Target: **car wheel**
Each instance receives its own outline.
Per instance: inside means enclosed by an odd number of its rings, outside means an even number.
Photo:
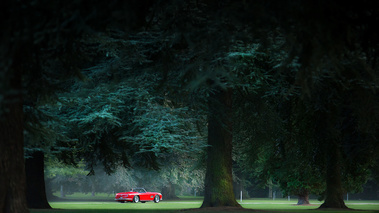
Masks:
[[[157,203],[161,200],[160,199],[159,195],[156,195],[154,199],[154,202]]]
[[[136,203],[138,203],[140,199],[139,200],[139,196],[134,196],[133,198],[133,202]]]

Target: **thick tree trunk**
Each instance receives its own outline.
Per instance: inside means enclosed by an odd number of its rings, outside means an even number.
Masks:
[[[327,185],[326,194],[326,198],[324,202],[319,208],[347,208],[344,202],[343,197],[343,191],[341,177],[341,169],[340,165],[341,155],[339,147],[337,141],[332,141],[334,142],[329,143],[327,147],[327,168],[326,187]]]
[[[41,150],[36,152],[34,152],[31,158],[26,159],[25,164],[26,176],[27,188],[26,186],[27,192],[26,194],[27,198],[27,203],[29,208],[47,209],[51,208],[47,200],[45,187],[44,172],[44,154]]]
[[[21,78],[21,74],[16,72],[6,73],[10,75],[9,82],[0,81],[0,83],[10,83],[9,89],[13,91],[8,91],[4,98],[0,103],[0,212],[5,213],[22,213],[29,212],[27,205],[25,193],[26,186],[25,179],[25,175],[23,143],[23,114]]]
[[[309,191],[304,189],[299,191],[301,192],[298,195],[298,201],[297,205],[306,205],[310,204],[309,199]]]
[[[205,182],[205,189],[204,200],[201,207],[234,206],[240,207],[235,198],[233,191],[232,166],[232,131],[231,118],[232,108],[232,90],[225,90],[219,89],[215,93],[210,95],[209,100],[208,131],[208,144],[209,146],[207,152],[208,155]]]

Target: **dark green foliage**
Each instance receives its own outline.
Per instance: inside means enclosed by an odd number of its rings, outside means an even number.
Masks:
[[[344,207],[341,194],[347,191],[356,191],[372,172],[377,174],[378,99],[377,93],[378,75],[377,38],[378,2],[366,0],[358,2],[302,1],[194,1],[190,0],[170,1],[127,1],[91,2],[82,0],[70,2],[41,0],[28,2],[20,1],[7,1],[0,3],[3,9],[1,26],[3,33],[0,54],[4,72],[0,73],[0,111],[4,133],[21,134],[23,116],[25,112],[25,148],[27,155],[36,150],[59,156],[63,161],[74,164],[85,159],[92,174],[96,165],[101,163],[109,174],[120,164],[124,166],[142,166],[158,170],[158,157],[176,156],[180,153],[200,152],[204,146],[206,112],[216,113],[215,108],[207,108],[215,89],[228,91],[233,89],[236,96],[233,119],[236,159],[241,175],[258,174],[262,179],[274,178],[288,194],[306,190],[317,193],[322,191],[324,179],[327,184],[326,206]],[[20,135],[4,135],[6,148],[0,159],[9,162],[7,155],[13,148],[17,150],[15,167],[22,168],[22,151],[23,141]],[[227,139],[227,147],[232,148],[232,141],[227,134],[223,139],[216,135],[207,137],[210,141]],[[221,163],[229,182],[231,157],[227,153],[228,163]],[[331,167],[338,166],[336,179],[330,179],[327,174],[333,172]],[[0,207],[13,205],[2,199]],[[20,106],[12,105],[15,101],[19,104],[24,103],[23,113]],[[226,124],[211,119],[212,125]],[[79,77],[83,82],[72,80],[73,75]],[[207,168],[211,176],[215,166]],[[331,153],[337,155],[335,159],[328,158]],[[24,177],[16,177],[22,185]],[[217,117],[225,116],[222,111]]]
[[[54,113],[64,125],[59,126],[57,130],[65,135],[71,142],[67,144],[69,153],[64,151],[59,155],[63,160],[78,161],[84,158],[91,172],[99,162],[103,165],[107,173],[111,173],[120,162],[125,166],[142,166],[154,169],[159,169],[157,156],[177,152],[198,152],[203,150],[204,140],[198,133],[199,124],[204,121],[204,116],[190,108],[184,106],[178,95],[169,94],[168,86],[160,86],[161,78],[152,65],[151,53],[146,50],[153,50],[161,45],[156,34],[142,34],[132,35],[124,39],[119,38],[124,33],[120,32],[115,32],[109,35],[101,34],[94,36],[88,36],[81,41],[91,52],[92,57],[100,59],[99,63],[83,71],[85,75],[85,82],[72,82],[71,92],[59,93],[59,101],[56,105],[49,107],[50,113]],[[176,82],[167,80],[165,84],[175,86]],[[132,54],[131,50],[138,51]]]
[[[378,43],[375,38],[368,36],[373,48],[364,48],[366,42],[359,39],[374,27],[374,22],[363,22],[357,21],[368,17],[377,20],[377,11],[372,10],[372,2],[365,2],[356,7],[349,4],[337,5],[323,1],[315,3],[291,2],[284,1],[277,4],[255,4],[272,17],[261,16],[262,20],[279,24],[275,34],[270,25],[258,29],[277,35],[274,40],[269,36],[264,43],[266,47],[279,47],[287,54],[270,53],[274,60],[280,62],[279,66],[272,65],[278,72],[274,75],[276,78],[266,91],[275,96],[268,96],[271,104],[277,105],[277,115],[270,116],[268,120],[278,120],[277,124],[280,132],[276,139],[264,139],[270,143],[252,142],[252,150],[247,156],[258,156],[252,162],[265,162],[270,164],[263,164],[267,171],[256,169],[257,174],[266,174],[270,176],[276,176],[281,181],[282,187],[290,193],[295,193],[296,188],[306,188],[311,189],[316,193],[321,193],[323,188],[323,171],[327,170],[323,166],[328,159],[324,154],[328,149],[326,145],[338,139],[339,148],[342,153],[339,165],[342,165],[341,172],[346,179],[342,178],[344,190],[355,191],[364,183],[368,173],[367,167],[369,162],[373,163],[373,155],[365,155],[377,149],[377,141],[369,139],[376,136],[373,129],[377,129],[377,99],[376,95],[377,73],[375,66],[377,58],[370,52],[377,48]],[[255,108],[265,102],[258,96],[254,99],[255,107],[249,107],[256,114],[255,119],[262,117],[260,109]],[[269,128],[260,128],[250,124],[255,135],[275,127],[269,124]],[[354,181],[348,180],[350,171],[359,179]],[[342,33],[335,29],[350,30],[354,33]],[[277,11],[279,7],[281,12],[273,14],[268,11]],[[263,113],[267,113],[272,108],[266,107]],[[248,150],[246,146],[241,144],[241,150]],[[241,125],[243,130],[247,131],[247,125]],[[263,119],[263,124],[267,123],[267,119]],[[362,13],[359,9],[363,9],[366,13]],[[250,123],[259,123],[259,120]],[[243,137],[248,139],[252,137]]]

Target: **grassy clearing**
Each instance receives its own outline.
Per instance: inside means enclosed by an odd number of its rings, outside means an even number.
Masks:
[[[86,212],[93,213],[119,213],[123,212],[140,213],[151,213],[156,212],[179,213],[181,209],[190,209],[199,208],[202,203],[202,197],[181,197],[181,200],[169,201],[164,200],[157,204],[153,202],[141,203],[120,203],[113,201],[113,197],[103,196],[100,201],[98,200],[86,201],[82,201],[85,197],[79,195],[75,195],[72,197],[67,197],[68,201],[64,201],[50,202],[51,206],[55,209],[51,210],[31,210],[32,213],[82,213]],[[274,200],[264,199],[248,199],[241,202],[241,206],[247,209],[262,210],[266,212],[284,212],[307,213],[341,213],[352,212],[352,211],[318,210],[316,210],[322,203],[316,200],[310,200],[313,205],[307,206],[296,206],[296,200],[278,199]],[[355,200],[346,202],[347,206],[350,208],[358,210],[365,210],[364,213],[372,213],[374,212],[379,213],[379,201],[353,201]],[[198,211],[195,213],[204,213],[208,211]],[[74,197],[79,200],[77,201],[73,200]],[[359,211],[353,211],[354,212],[361,212]]]
[[[312,210],[311,213],[316,213],[323,212],[332,213],[352,212],[350,211],[339,211],[327,210],[329,211],[321,210],[316,210],[323,203],[317,200],[310,200],[311,205],[307,205],[301,206],[296,205],[296,200],[289,201],[286,199],[278,199],[274,201],[266,199],[258,200],[260,199],[253,199],[251,200],[244,200],[241,204],[244,208],[251,209],[256,209],[277,212],[275,211],[286,212],[306,212],[310,213],[309,209]],[[379,212],[379,201],[345,201],[346,205],[350,208],[356,210],[369,210],[364,213],[371,212]]]
[[[114,199],[114,194],[102,193],[96,193],[95,196],[92,196],[91,193],[86,193],[88,194],[82,193],[74,193],[72,194],[66,195],[63,199],[67,199],[71,200],[73,199],[77,200],[81,199],[92,200],[110,200],[110,201]],[[60,193],[58,192],[56,192],[52,194],[57,197],[60,197]]]

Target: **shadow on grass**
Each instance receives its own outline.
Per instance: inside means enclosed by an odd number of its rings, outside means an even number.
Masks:
[[[319,209],[298,210],[288,209],[264,210],[244,209],[237,210],[235,209],[190,209],[174,210],[160,209],[162,210],[152,209],[147,210],[145,209],[141,210],[135,209],[131,210],[131,209],[79,209],[72,210],[62,209],[52,209],[48,210],[36,209],[31,209],[30,213],[122,213],[126,212],[131,213],[216,213],[214,212],[221,213],[231,213],[235,212],[237,213],[242,212],[240,213],[246,212],[269,213],[355,213],[353,212],[360,213],[379,213],[379,210],[364,210],[352,209],[348,210],[326,209],[321,210]]]
[[[147,209],[140,210],[132,209],[134,210],[128,209],[74,209],[76,210],[68,209],[42,209],[30,209],[30,212],[33,213],[125,213],[126,211],[129,213],[155,213],[153,212],[162,213],[178,213],[181,211],[179,210],[154,210],[156,209],[146,210]]]

